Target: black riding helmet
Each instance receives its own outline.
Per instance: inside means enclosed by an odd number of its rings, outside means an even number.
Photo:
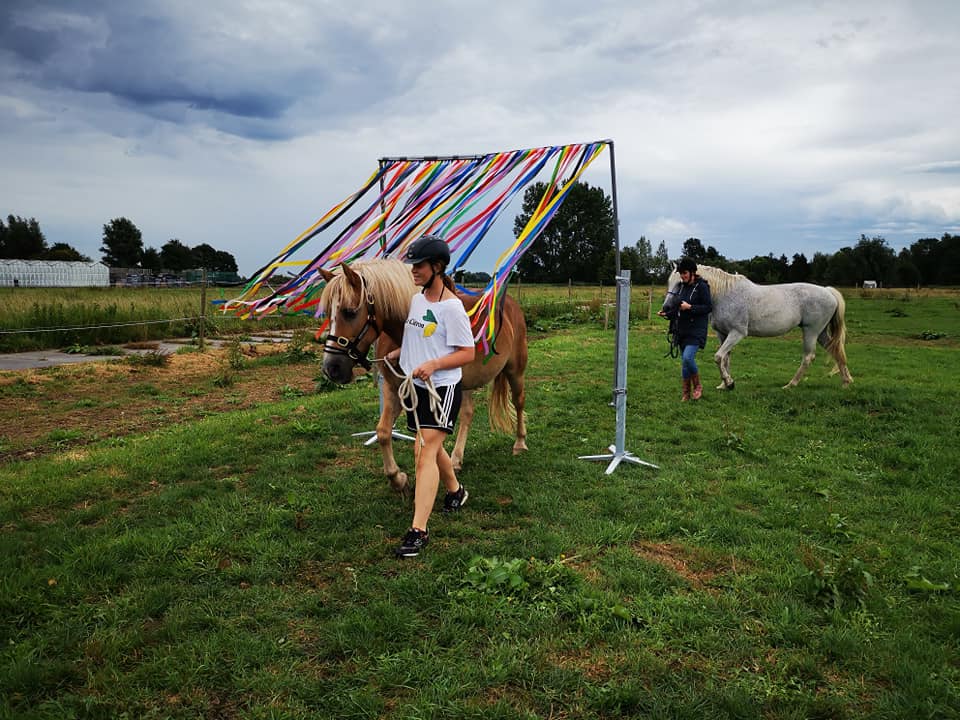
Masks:
[[[425,261],[442,262],[445,268],[449,263],[451,258],[449,248],[443,239],[434,235],[425,235],[412,242],[403,254],[402,259],[403,263],[414,264]]]

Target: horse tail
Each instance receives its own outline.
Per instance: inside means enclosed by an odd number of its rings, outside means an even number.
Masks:
[[[514,385],[519,387],[521,407],[523,402],[522,397],[523,380],[528,360],[527,333],[526,322],[519,304],[510,295],[505,295],[501,306],[504,311],[504,316],[501,320],[503,328],[512,327],[512,346],[509,359],[494,379],[488,409],[490,428],[510,434],[518,430],[518,412],[512,400],[512,392]]]
[[[500,430],[509,434],[513,432],[515,424],[516,412],[510,399],[510,388],[508,379],[505,371],[501,371],[494,379],[488,409],[489,421],[491,429]]]
[[[837,307],[829,323],[829,340],[826,346],[827,350],[832,356],[841,370],[847,366],[847,360],[845,349],[846,328],[845,321],[845,301],[843,295],[833,287],[826,288],[833,294],[837,302]]]

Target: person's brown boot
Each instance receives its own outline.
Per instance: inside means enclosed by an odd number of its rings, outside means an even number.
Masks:
[[[692,375],[690,379],[692,388],[692,400],[699,400],[702,396],[703,388],[700,380],[699,373]]]
[[[682,378],[682,394],[681,401],[685,402],[689,400],[691,396],[691,378]]]

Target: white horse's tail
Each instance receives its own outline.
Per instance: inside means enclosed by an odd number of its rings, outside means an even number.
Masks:
[[[845,321],[845,301],[843,295],[833,287],[826,288],[836,297],[837,307],[829,323],[829,339],[826,348],[836,362],[837,370],[841,373],[844,385],[853,381],[847,366],[847,359],[845,351],[846,328]]]

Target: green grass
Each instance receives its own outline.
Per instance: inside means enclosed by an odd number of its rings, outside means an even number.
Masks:
[[[678,361],[667,357],[662,323],[637,321],[630,335],[626,449],[661,470],[622,465],[612,475],[577,456],[604,452],[616,435],[611,395],[613,333],[594,325],[530,335],[528,454],[511,457],[511,439],[488,432],[481,402],[461,477],[472,495],[460,515],[433,517],[431,545],[419,559],[399,562],[391,555],[413,512],[381,476],[379,454],[350,435],[374,426],[378,399],[369,382],[309,397],[282,397],[253,411],[229,413],[0,467],[0,717],[275,718],[593,718],[621,716],[686,718],[948,718],[960,715],[960,492],[960,414],[956,402],[960,319],[949,298],[911,298],[904,318],[885,312],[899,301],[851,298],[848,303],[850,367],[856,382],[844,390],[821,354],[799,388],[781,390],[800,362],[800,336],[745,340],[733,353],[734,392],[717,393],[713,337],[699,361],[709,387],[700,403],[680,404]],[[942,341],[916,339],[929,326],[948,334]],[[409,471],[413,450],[403,443],[398,460]],[[30,389],[14,384],[3,401],[15,401]]]
[[[176,337],[199,336],[202,314],[205,336],[251,330],[251,323],[222,313],[211,302],[220,299],[231,299],[238,293],[237,289],[208,288],[206,294],[207,306],[201,306],[201,289],[197,288],[109,288],[0,288],[0,304],[4,309],[0,338],[0,353],[63,347],[79,347],[138,342]],[[257,330],[316,326],[316,321],[306,315],[270,317],[256,323]]]

